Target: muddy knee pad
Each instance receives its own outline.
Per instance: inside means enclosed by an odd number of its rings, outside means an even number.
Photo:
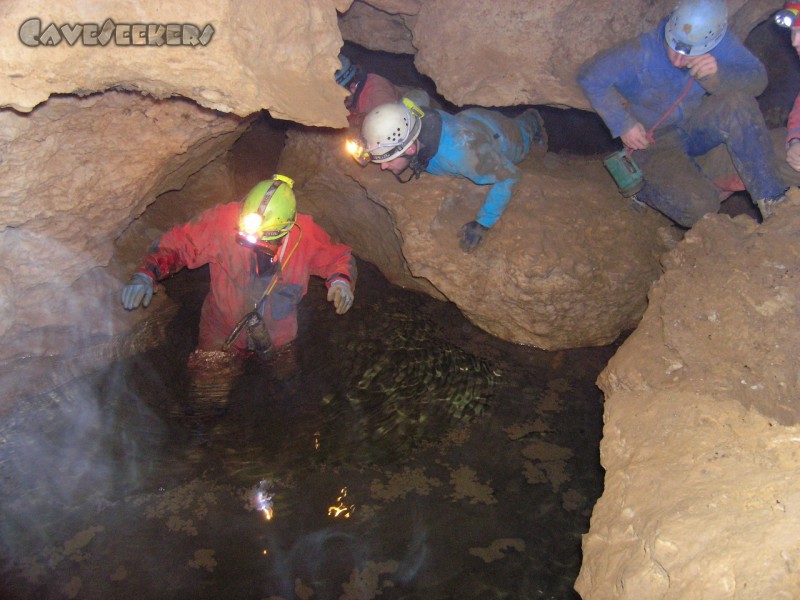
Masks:
[[[643,189],[637,193],[637,199],[660,212],[682,227],[690,228],[706,214],[718,212],[720,205],[719,194],[711,185],[709,190],[701,190],[689,188],[683,188],[679,190],[661,188],[646,181]]]
[[[691,159],[679,150],[675,149],[664,152],[643,153],[639,165],[643,173],[645,181],[644,187],[637,195],[639,200],[658,210],[683,227],[690,227],[706,214],[719,211],[720,201],[719,191]]]

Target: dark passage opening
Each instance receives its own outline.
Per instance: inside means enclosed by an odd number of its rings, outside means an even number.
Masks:
[[[613,140],[603,122],[595,113],[576,109],[566,109],[548,106],[536,105],[543,117],[548,134],[548,145],[551,152],[584,156],[590,156],[607,154],[621,147],[617,140]],[[369,50],[351,42],[345,42],[342,52],[367,71],[376,73],[388,79],[397,85],[423,88],[443,110],[454,114],[470,106],[455,106],[438,93],[434,82],[428,77],[418,72],[414,64],[414,55],[396,54]],[[514,115],[529,107],[526,105],[513,107],[493,107],[498,111]]]

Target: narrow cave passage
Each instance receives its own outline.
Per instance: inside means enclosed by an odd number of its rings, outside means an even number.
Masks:
[[[604,482],[598,452],[602,423],[602,394],[593,383],[617,346],[550,353],[505,342],[472,326],[453,305],[389,284],[374,265],[360,261],[357,301],[347,316],[334,316],[321,281],[314,282],[300,307],[300,332],[293,351],[267,367],[252,361],[243,370],[205,379],[201,390],[189,380],[185,364],[196,342],[200,307],[208,288],[208,270],[183,271],[164,283],[175,310],[149,313],[150,326],[166,330],[168,342],[89,374],[58,373],[56,386],[15,405],[5,419],[0,506],[4,514],[2,596],[12,598],[424,598],[578,598],[572,587],[581,563],[580,541]],[[282,124],[264,116],[233,147],[227,162],[240,195],[277,168]],[[149,209],[157,220],[180,202],[181,190]],[[267,521],[263,512],[268,496],[273,516]]]
[[[191,396],[184,366],[194,345],[200,304],[209,284],[205,270],[180,273],[165,284],[179,311],[151,317],[169,331],[169,343],[88,375],[60,374],[58,386],[14,406],[4,415],[1,508],[4,513],[0,596],[12,598],[458,598],[578,598],[572,587],[580,565],[580,540],[604,481],[598,453],[604,400],[594,381],[618,346],[546,352],[506,343],[475,328],[451,305],[390,285],[373,266],[362,261],[357,304],[344,318],[334,316],[317,281],[301,306],[301,331],[294,353],[280,369],[266,370],[254,362],[234,377],[209,383],[206,397]],[[262,147],[247,136],[234,148],[238,193],[274,169],[254,154]],[[253,129],[270,136],[274,125],[265,120]],[[269,495],[274,515],[267,521],[261,511]],[[544,116],[551,130],[563,113]],[[605,151],[607,139],[586,153]]]

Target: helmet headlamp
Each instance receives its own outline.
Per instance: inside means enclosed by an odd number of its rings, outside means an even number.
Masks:
[[[361,167],[364,167],[372,161],[372,154],[365,149],[366,142],[362,139],[354,138],[346,139],[346,145],[345,145],[347,153],[351,155]]]
[[[282,239],[294,225],[296,213],[294,195],[292,190],[294,181],[286,176],[275,174],[271,180],[262,181],[253,188],[245,199],[239,219],[237,235],[237,241],[246,246],[259,248],[263,246],[280,246]]]
[[[239,230],[236,237],[238,243],[243,246],[254,250],[260,253],[271,257],[275,256],[283,241],[283,238],[279,238],[274,240],[266,240],[261,238],[257,235],[250,234],[246,234]]]
[[[788,28],[800,27],[800,3],[786,3],[784,9],[780,10],[774,16],[775,23],[781,27]]]
[[[241,227],[242,232],[248,235],[253,235],[257,234],[263,221],[262,215],[255,213],[249,213],[242,218]]]

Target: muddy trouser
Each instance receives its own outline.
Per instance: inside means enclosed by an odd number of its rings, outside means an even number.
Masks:
[[[637,152],[632,156],[644,174],[645,186],[636,196],[639,200],[658,210],[682,226],[690,227],[705,214],[719,211],[720,191],[700,169],[695,159],[723,143],[726,147],[735,167],[753,200],[780,195],[786,188],[778,171],[775,155],[765,122],[755,99],[741,94],[707,95],[695,113],[679,127],[655,132],[656,143],[645,150]]]
[[[724,146],[719,146],[707,154],[697,159],[704,172],[714,179],[726,180],[730,181],[734,177],[738,177],[733,165],[729,154]],[[772,141],[773,150],[776,157],[779,172],[785,185],[790,186],[800,187],[800,172],[793,169],[786,161],[786,144],[787,131],[786,127],[771,129],[769,133]],[[741,189],[737,186],[733,191]]]

